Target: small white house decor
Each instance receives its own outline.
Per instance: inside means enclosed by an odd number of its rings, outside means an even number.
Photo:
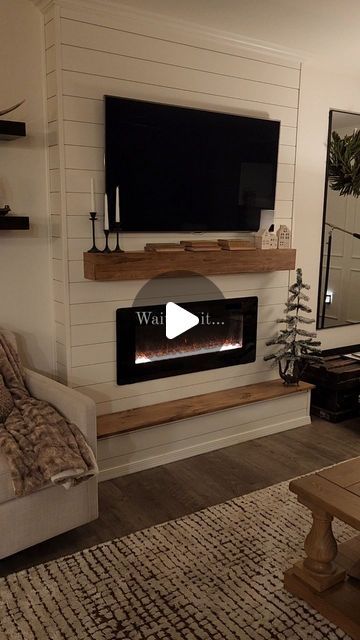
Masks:
[[[276,249],[278,245],[278,239],[275,233],[264,228],[259,230],[259,231],[255,236],[255,244],[256,248],[263,249]]]
[[[277,237],[277,245],[278,249],[285,249],[290,248],[291,244],[291,233],[289,228],[285,225],[280,225],[280,226],[276,233]]]

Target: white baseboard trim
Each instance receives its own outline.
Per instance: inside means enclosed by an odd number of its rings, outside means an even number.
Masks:
[[[183,447],[184,440],[174,443],[174,450],[158,455],[146,455],[148,451],[144,450],[144,458],[131,462],[127,461],[104,469],[101,468],[101,460],[99,463],[100,470],[99,477],[99,482],[141,471],[211,451],[223,448],[246,441],[281,432],[303,426],[311,423],[311,419],[308,413],[304,411],[303,415],[284,418],[286,414],[274,416],[274,422],[265,426],[253,427],[248,430],[218,438],[207,440],[200,443]],[[124,438],[127,434],[124,434],[118,438]],[[211,434],[207,434],[207,437],[211,436]]]

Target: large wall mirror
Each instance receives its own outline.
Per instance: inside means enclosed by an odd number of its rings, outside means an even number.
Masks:
[[[320,272],[317,324],[318,329],[360,323],[360,200],[358,196],[360,185],[360,114],[330,110],[327,163],[325,187],[323,229]],[[358,171],[353,170],[356,164]]]

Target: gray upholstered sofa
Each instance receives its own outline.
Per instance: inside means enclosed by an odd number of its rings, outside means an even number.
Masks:
[[[0,559],[95,519],[98,517],[98,502],[97,479],[94,478],[68,490],[60,486],[45,488],[26,497],[15,498],[9,469],[5,459],[0,452]],[[96,415],[95,404],[90,398],[51,379],[26,369],[26,379],[29,390],[37,398],[48,401],[67,418],[78,425],[96,455]],[[2,332],[16,347],[16,339],[11,332]]]

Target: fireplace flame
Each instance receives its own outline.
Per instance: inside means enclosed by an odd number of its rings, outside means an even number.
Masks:
[[[184,345],[179,351],[162,349],[162,351],[157,351],[136,353],[135,364],[141,364],[170,359],[190,356],[216,352],[220,352],[242,348],[242,341],[231,342],[230,340],[222,344],[218,344],[208,345],[201,347],[194,345]]]

